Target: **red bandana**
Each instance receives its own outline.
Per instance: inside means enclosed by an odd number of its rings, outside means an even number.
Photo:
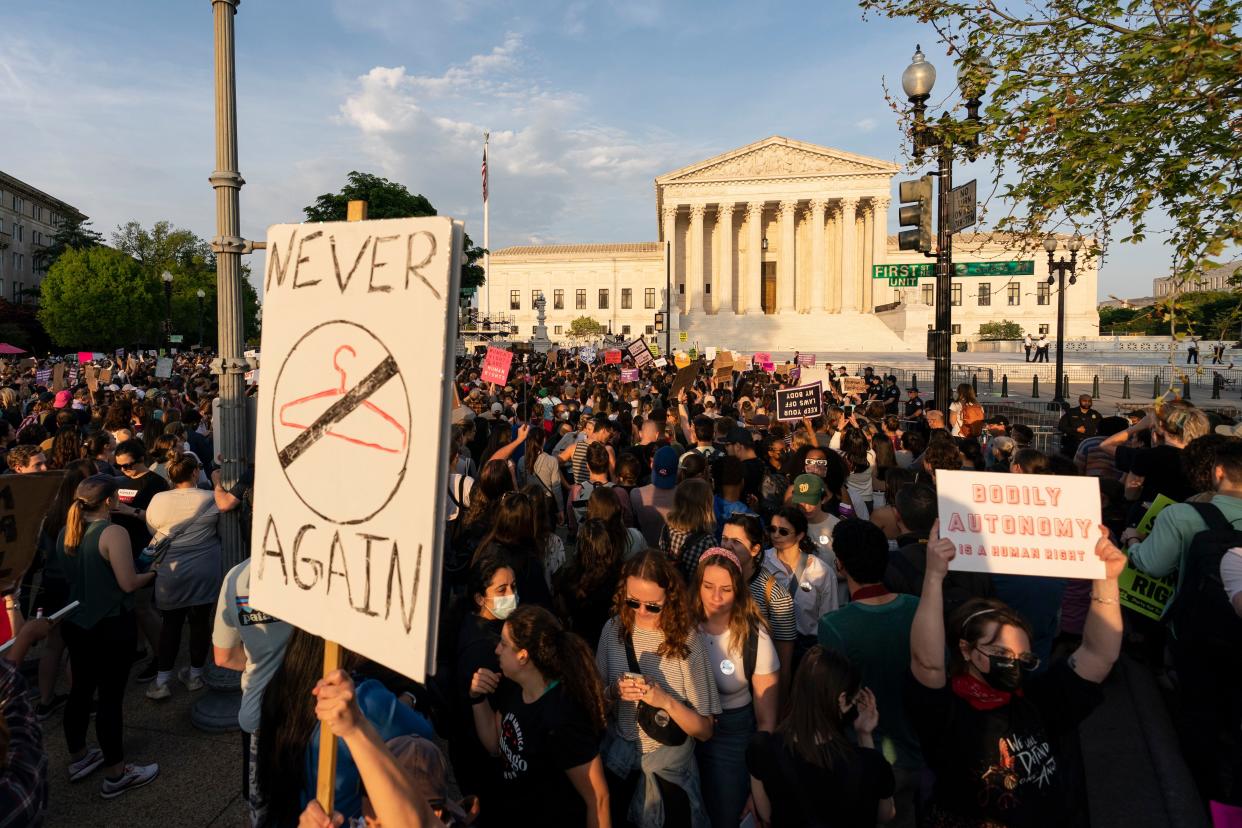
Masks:
[[[1011,692],[995,689],[981,680],[969,675],[960,675],[952,678],[951,683],[951,688],[953,692],[977,710],[985,711],[997,709],[1010,703],[1015,694]],[[1021,696],[1022,692],[1020,688],[1015,695]]]
[[[890,591],[881,583],[862,586],[849,596],[852,601],[868,598],[878,597],[890,594]]]

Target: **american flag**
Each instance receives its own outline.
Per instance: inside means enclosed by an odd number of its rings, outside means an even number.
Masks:
[[[487,154],[487,142],[485,137],[485,142],[481,170],[483,200],[486,202],[488,198],[488,177]]]

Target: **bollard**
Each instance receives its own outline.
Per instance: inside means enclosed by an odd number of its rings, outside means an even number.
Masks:
[[[909,390],[918,390],[917,377],[917,373],[911,373],[911,380]]]
[[[1000,398],[1008,398],[1008,382],[1007,375],[1003,374],[1002,377]]]
[[[1033,378],[1032,391],[1031,395],[1033,399],[1039,399],[1039,388],[1038,375],[1034,375]]]
[[[975,392],[976,398],[978,394],[978,377],[977,373],[972,374],[971,381],[972,390]]]
[[[1127,373],[1123,378],[1123,385],[1121,398],[1127,400],[1131,398],[1130,385],[1130,378]]]
[[[1189,401],[1191,398],[1191,382],[1189,376],[1184,376],[1183,381],[1183,392],[1182,399]]]
[[[1159,375],[1153,376],[1153,385],[1152,396],[1153,400],[1157,399],[1161,396]]]
[[[1069,396],[1069,377],[1066,373],[1062,378],[1062,383],[1060,396],[1062,400],[1068,400]]]
[[[1214,399],[1221,399],[1221,387],[1223,384],[1223,377],[1218,371],[1213,373],[1212,391],[1211,398]]]
[[[1100,399],[1100,379],[1098,375],[1093,376],[1092,395],[1093,399]]]

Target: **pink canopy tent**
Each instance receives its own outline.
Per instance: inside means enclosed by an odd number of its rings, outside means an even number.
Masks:
[[[26,350],[7,343],[0,343],[0,355],[12,355],[26,353]]]

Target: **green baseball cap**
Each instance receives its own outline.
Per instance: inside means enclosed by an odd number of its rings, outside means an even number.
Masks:
[[[793,484],[792,499],[793,503],[819,505],[823,498],[824,488],[823,480],[818,476],[810,473],[797,476]]]

